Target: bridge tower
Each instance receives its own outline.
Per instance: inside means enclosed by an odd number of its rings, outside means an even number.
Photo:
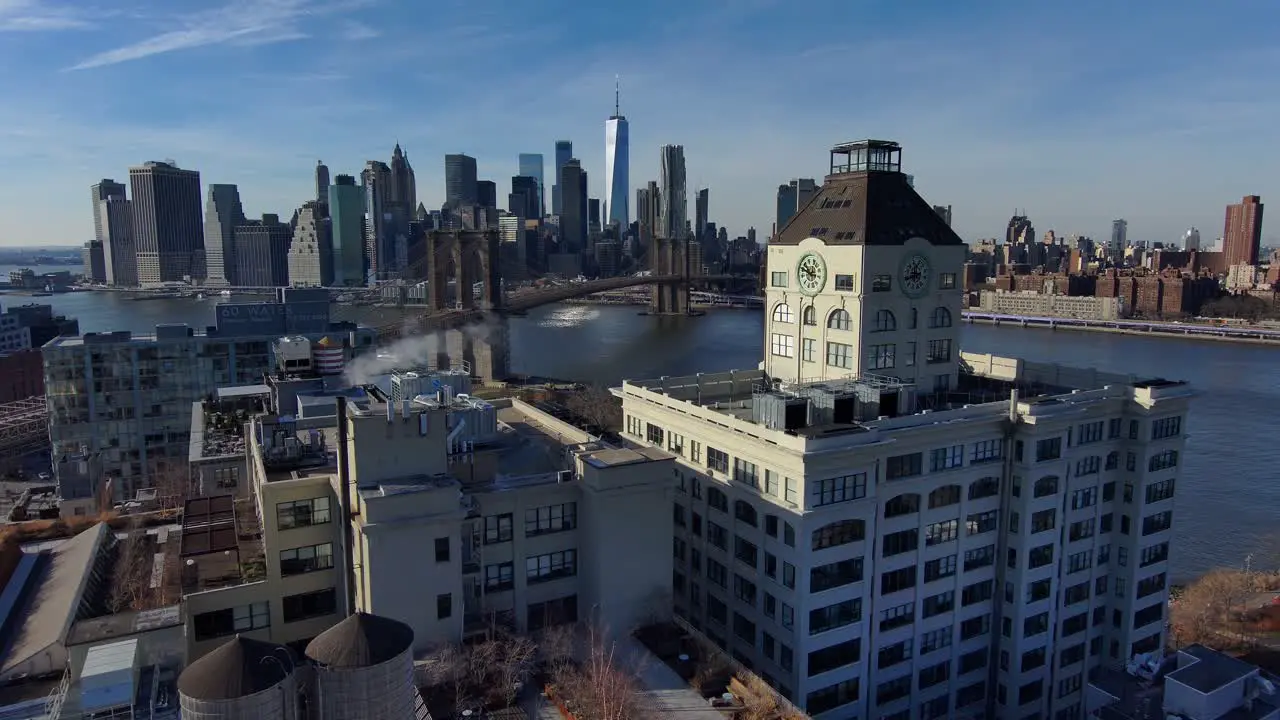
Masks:
[[[651,288],[650,314],[663,315],[686,315],[689,311],[689,262],[688,243],[680,239],[653,238],[651,250],[651,271],[654,276],[678,276],[680,280],[670,283],[654,283]]]
[[[501,307],[502,295],[499,255],[499,236],[496,230],[452,230],[429,232],[426,239],[427,275],[430,310],[434,312],[447,309],[447,286],[451,279],[456,281],[457,301],[464,309],[478,309],[471,288],[477,282],[484,282],[483,310],[492,310]]]

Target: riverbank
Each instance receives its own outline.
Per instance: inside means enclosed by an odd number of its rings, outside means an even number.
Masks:
[[[1006,320],[975,316],[967,312],[962,315],[965,322],[972,324],[981,324],[999,327],[1016,327],[1055,331],[1091,332],[1185,340],[1195,340],[1271,346],[1280,346],[1280,337],[1252,336],[1235,332],[1221,332],[1227,329],[1201,324],[1181,325],[1153,323],[1140,328],[1094,324],[1068,323],[1067,319],[1027,318],[1009,316]],[[1229,328],[1233,331],[1249,330],[1246,328]]]

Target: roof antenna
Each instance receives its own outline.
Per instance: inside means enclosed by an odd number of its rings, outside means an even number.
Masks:
[[[620,117],[620,76],[615,74],[615,117]]]

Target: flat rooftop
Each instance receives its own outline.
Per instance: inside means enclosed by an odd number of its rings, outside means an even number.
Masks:
[[[228,494],[190,499],[184,505],[179,556],[182,590],[184,594],[237,585],[262,579],[266,573],[261,529],[252,497],[240,499]]]
[[[337,427],[299,427],[297,423],[281,422],[267,422],[262,425],[265,433],[271,436],[271,446],[263,449],[262,458],[267,482],[275,482],[333,475],[338,472],[337,448],[339,444]]]
[[[1114,698],[1113,702],[1099,709],[1099,716],[1104,720],[1163,720],[1166,716],[1164,703],[1168,682],[1172,681],[1190,688],[1199,694],[1207,695],[1255,674],[1275,685],[1280,685],[1280,679],[1245,661],[1196,643],[1160,659],[1160,667],[1149,678],[1131,674],[1122,670],[1100,667],[1090,673],[1088,684]],[[1250,702],[1245,702],[1249,688],[1240,685],[1239,705],[1218,716],[1216,720],[1260,720],[1280,710],[1280,695],[1260,693]]]

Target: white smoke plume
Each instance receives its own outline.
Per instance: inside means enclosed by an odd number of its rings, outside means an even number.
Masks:
[[[461,360],[456,354],[468,341],[475,343],[504,342],[506,336],[499,319],[487,319],[482,322],[451,330],[424,332],[418,331],[411,320],[406,320],[402,337],[393,343],[362,354],[349,361],[344,371],[345,378],[351,385],[362,385],[372,383],[376,378],[398,370],[408,370],[424,368],[434,368],[441,365],[441,354],[448,354],[449,366],[458,366]]]

